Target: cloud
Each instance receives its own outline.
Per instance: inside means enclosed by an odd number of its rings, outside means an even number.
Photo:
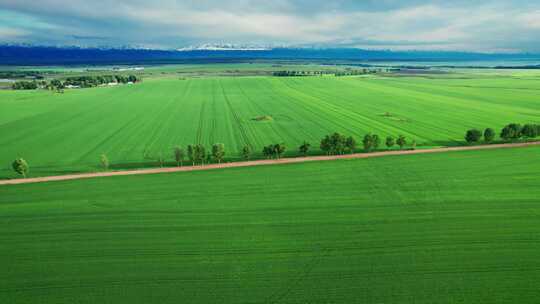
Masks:
[[[189,44],[226,42],[277,45],[312,45],[402,49],[425,49],[483,51],[540,51],[540,5],[519,0],[486,2],[471,0],[439,1],[401,0],[367,1],[279,0],[270,1],[248,0],[188,0],[182,1],[168,0],[154,1],[132,0],[71,1],[57,0],[0,0],[0,21],[13,31],[21,31],[18,35],[10,35],[30,43],[95,45],[104,43],[112,46],[129,45],[167,47],[181,47]],[[15,14],[16,18],[1,18]],[[7,34],[3,40],[11,40]]]
[[[29,34],[25,31],[24,30],[16,29],[5,27],[0,27],[0,39],[5,41],[10,40],[17,40]]]

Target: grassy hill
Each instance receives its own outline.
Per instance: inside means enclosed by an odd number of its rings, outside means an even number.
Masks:
[[[536,303],[539,297],[540,265],[540,165],[537,161],[540,147],[391,157],[238,169],[110,178],[0,187],[0,303],[6,303],[291,303]],[[82,90],[71,94],[88,94]],[[82,102],[81,107],[93,108]]]
[[[268,77],[190,78],[183,80],[175,78],[149,79],[140,84],[106,88],[68,90],[63,94],[40,91],[29,92],[13,91],[0,91],[0,178],[14,177],[8,164],[19,155],[29,161],[34,176],[96,170],[100,155],[106,153],[116,168],[144,166],[143,153],[172,155],[172,148],[176,145],[224,143],[228,158],[236,158],[244,145],[248,145],[259,154],[265,144],[284,142],[291,153],[306,139],[316,148],[322,136],[335,131],[360,138],[370,131],[382,136],[402,134],[424,146],[458,145],[463,141],[464,132],[470,128],[501,127],[510,122],[540,122],[540,83],[536,76],[488,75],[457,74],[447,77],[293,77],[288,78]]]

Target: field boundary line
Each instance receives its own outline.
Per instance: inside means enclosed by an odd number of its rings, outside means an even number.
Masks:
[[[535,142],[500,144],[496,144],[473,146],[450,147],[426,149],[408,150],[397,150],[366,153],[359,153],[339,155],[317,156],[298,157],[288,158],[233,162],[217,164],[210,164],[202,166],[190,166],[132,170],[101,172],[39,177],[18,179],[0,180],[0,185],[10,185],[58,181],[82,179],[101,177],[120,176],[181,172],[209,170],[215,169],[247,167],[255,166],[299,163],[315,161],[326,161],[344,159],[359,159],[389,156],[439,153],[457,151],[489,150],[494,149],[523,147],[534,146],[540,146],[540,140]]]

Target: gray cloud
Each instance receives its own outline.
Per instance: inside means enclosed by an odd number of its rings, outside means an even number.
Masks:
[[[280,45],[312,45],[399,49],[433,49],[444,50],[534,52],[540,51],[540,5],[519,0],[505,1],[420,1],[369,0],[365,1],[277,0],[272,1],[232,0],[213,1],[209,0],[189,1],[163,0],[159,1],[121,0],[82,1],[44,0],[40,1],[16,0],[0,0],[0,40],[7,42],[23,42],[45,44],[77,44],[91,46],[106,44],[110,46],[131,45],[168,48],[200,43],[218,43],[223,42]]]

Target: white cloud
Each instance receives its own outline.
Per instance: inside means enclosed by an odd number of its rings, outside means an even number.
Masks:
[[[297,44],[316,44],[369,46],[373,48],[470,50],[475,51],[510,50],[540,51],[540,4],[524,6],[520,1],[495,1],[490,4],[476,4],[470,1],[457,1],[442,6],[439,1],[433,1],[429,4],[408,4],[403,0],[398,7],[391,1],[367,1],[361,3],[381,3],[363,10],[359,5],[344,5],[345,1],[339,2],[288,0],[267,1],[245,0],[234,0],[213,1],[209,0],[189,1],[164,0],[160,1],[122,0],[82,1],[44,0],[40,1],[20,0],[0,0],[0,8],[27,14],[45,24],[57,23],[57,28],[46,32],[60,42],[67,28],[70,35],[104,36],[111,37],[119,44],[158,45],[177,47],[187,43],[210,42]],[[36,30],[33,37],[43,34]]]

